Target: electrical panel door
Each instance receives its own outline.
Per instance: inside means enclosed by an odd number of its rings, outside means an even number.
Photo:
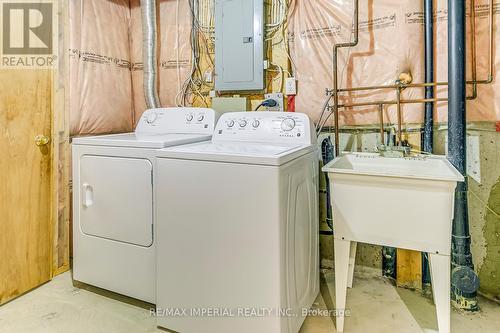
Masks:
[[[216,40],[216,66],[215,89],[219,91],[258,90],[264,89],[264,45],[263,41],[264,19],[264,5],[263,0],[216,0],[215,26]]]

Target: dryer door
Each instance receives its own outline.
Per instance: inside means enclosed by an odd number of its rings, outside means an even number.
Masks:
[[[80,190],[80,227],[83,233],[97,237],[147,247],[151,246],[153,242],[153,190],[152,179],[153,165],[148,159],[111,157],[90,155],[83,155],[80,161],[80,188],[75,190]]]

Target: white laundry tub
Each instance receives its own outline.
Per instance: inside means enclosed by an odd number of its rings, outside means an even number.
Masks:
[[[334,223],[337,310],[345,307],[345,289],[352,284],[356,243],[360,242],[428,252],[431,263],[431,272],[435,294],[435,301],[438,308],[438,321],[441,333],[449,331],[449,295],[451,236],[454,205],[454,191],[458,181],[464,181],[464,177],[458,172],[444,156],[421,156],[405,158],[387,158],[375,153],[348,153],[333,160],[322,169],[329,174]],[[343,317],[337,317],[337,331],[343,332]]]

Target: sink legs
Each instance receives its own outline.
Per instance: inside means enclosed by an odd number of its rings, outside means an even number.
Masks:
[[[356,249],[356,242],[335,239],[334,242],[335,276],[335,283],[336,311],[337,309],[336,318],[336,328],[337,332],[343,332],[344,324],[344,315],[346,300],[347,287],[352,287]]]
[[[357,246],[357,242],[351,241],[350,244],[349,260],[348,273],[348,283],[347,288],[352,288],[353,283],[354,271],[356,254]]]
[[[450,333],[450,313],[451,309],[450,300],[450,255],[442,255],[429,253],[430,268],[434,301],[436,308],[439,333]]]
[[[339,333],[344,331],[344,311],[346,308],[346,302],[347,288],[352,288],[357,242],[335,239],[334,244],[335,270],[335,292],[337,316],[336,319],[336,328]],[[439,333],[450,333],[450,313],[451,309],[450,300],[450,256],[429,253],[429,258],[431,273],[432,285],[438,321]]]

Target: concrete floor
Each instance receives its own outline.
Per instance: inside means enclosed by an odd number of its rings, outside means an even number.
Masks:
[[[166,332],[155,327],[155,318],[150,316],[149,305],[114,294],[86,286],[82,289],[73,286],[70,272],[57,277],[52,281],[21,297],[5,305],[0,308],[0,333],[139,333]],[[391,283],[379,277],[377,270],[357,270],[355,275],[354,288],[348,292],[347,306],[351,311],[351,316],[346,319],[345,332],[356,333],[396,332],[400,333],[423,332],[434,332],[437,327],[432,301],[415,292],[395,288]],[[452,329],[453,333],[466,332],[476,332],[487,333],[500,332],[500,306],[483,299],[480,300],[481,312],[474,314],[461,314],[454,311],[452,315]],[[326,271],[322,282],[321,293],[313,307],[321,309],[334,308],[334,277],[331,271]],[[308,317],[300,333],[336,333],[334,323],[330,317]]]

